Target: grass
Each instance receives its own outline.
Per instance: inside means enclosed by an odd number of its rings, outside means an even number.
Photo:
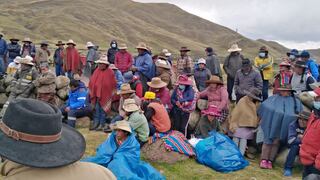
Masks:
[[[301,179],[302,167],[298,167],[294,169],[294,176],[291,178],[286,178],[282,176],[282,166],[278,164],[275,164],[275,168],[272,170],[263,170],[259,168],[259,161],[257,157],[255,160],[250,160],[250,165],[244,169],[239,171],[228,173],[220,173],[213,170],[201,164],[197,163],[195,159],[189,159],[172,165],[164,163],[151,163],[153,167],[160,171],[168,180],[175,179],[180,179],[209,180],[215,179],[232,180],[266,180],[273,179],[271,180],[280,179]],[[86,156],[94,155],[95,152],[95,148],[107,138],[107,134],[100,132],[89,131],[85,127],[78,130],[85,136],[87,143]],[[143,160],[143,154],[142,157]]]

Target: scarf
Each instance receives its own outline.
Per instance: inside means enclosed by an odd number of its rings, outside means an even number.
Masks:
[[[116,89],[116,83],[115,76],[113,72],[114,71],[109,68],[105,70],[100,70],[98,67],[94,72],[90,79],[89,85],[90,93],[90,99],[92,104],[96,104],[97,100],[98,101],[105,112],[109,112],[111,108],[112,98],[112,97],[115,93]]]

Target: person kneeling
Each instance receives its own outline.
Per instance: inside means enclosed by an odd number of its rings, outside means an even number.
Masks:
[[[201,118],[199,122],[195,131],[195,136],[198,138],[205,138],[209,137],[209,132],[214,130],[215,131],[220,132],[221,130],[220,124],[218,120],[216,119],[218,118],[222,115],[221,114],[218,110],[217,106],[211,105],[208,108],[208,109],[202,111],[203,116]]]

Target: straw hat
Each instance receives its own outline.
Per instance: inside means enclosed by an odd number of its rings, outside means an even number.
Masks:
[[[167,49],[163,49],[162,52],[162,54],[163,52],[165,56],[171,56],[172,55]]]
[[[127,49],[127,45],[125,44],[120,44],[118,48],[119,50],[123,50]]]
[[[167,83],[163,82],[159,77],[155,77],[153,78],[152,78],[151,82],[147,82],[147,83],[149,87],[159,89],[167,86]]]
[[[129,121],[123,120],[119,121],[118,121],[113,125],[111,125],[111,129],[114,130],[121,130],[126,131],[130,133],[132,133],[131,127],[130,126],[128,122]]]
[[[64,44],[61,40],[57,42],[56,46],[65,45],[65,42]]]
[[[102,55],[99,60],[95,61],[95,63],[107,64],[107,65],[111,64],[108,62],[108,58],[107,55]]]
[[[223,85],[223,83],[219,77],[214,75],[212,75],[209,80],[206,81],[206,84],[219,84]]]
[[[154,93],[155,92],[147,91],[144,96],[144,99],[148,100],[152,100],[156,98],[156,94]]]
[[[22,58],[21,57],[20,64],[24,64],[34,66],[34,63],[32,62],[33,60],[33,58],[29,56],[24,57],[26,58]]]
[[[86,45],[87,48],[96,46],[91,42],[87,42]]]
[[[163,53],[159,53],[161,54],[157,55],[157,58],[163,60],[167,60],[168,59],[166,55]]]
[[[70,38],[66,44],[68,45],[69,44],[74,44],[72,45],[76,46],[76,43],[71,39]]]
[[[206,60],[204,58],[200,58],[197,63],[198,64],[205,64],[206,66]]]
[[[128,99],[127,99],[124,101],[123,108],[126,112],[134,112],[139,110],[140,109],[138,105],[137,105],[135,100],[130,98]]]
[[[136,48],[137,49],[141,49],[148,50],[147,45],[143,42],[139,42],[139,43]]]
[[[135,92],[135,90],[132,90],[130,84],[126,83],[122,84],[119,92],[117,93],[121,95],[126,94],[130,94]]]
[[[157,60],[155,64],[156,64],[157,67],[161,67],[167,69],[171,69],[171,68],[170,64],[166,63],[168,62],[164,60],[159,60],[161,59]]]
[[[262,101],[261,97],[260,99],[261,94],[261,90],[260,90],[256,88],[252,88],[250,91],[244,90],[244,93],[248,96],[259,101]]]
[[[19,56],[16,56],[14,60],[12,60],[16,63],[21,63],[19,62],[23,59]]]
[[[114,70],[118,70],[118,69],[114,64],[110,64],[109,67],[110,69]]]
[[[231,48],[227,50],[229,51],[227,52],[235,52],[242,51],[242,49],[238,47],[238,44],[232,44]]]
[[[28,37],[24,38],[25,39],[21,42],[27,42],[32,43],[31,39]]]
[[[193,85],[193,84],[192,80],[189,79],[187,75],[181,75],[178,77],[178,81],[177,84],[180,85]]]
[[[192,51],[186,47],[181,47],[180,50],[180,52],[185,52]]]

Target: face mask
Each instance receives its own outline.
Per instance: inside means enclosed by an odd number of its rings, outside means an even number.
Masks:
[[[115,44],[111,44],[112,49],[113,48],[116,48],[118,46]]]
[[[179,89],[183,91],[186,87],[185,85],[179,85]]]
[[[266,54],[264,52],[260,52],[259,55],[259,57],[264,58]]]
[[[294,60],[295,59],[295,55],[292,55],[292,53],[289,57],[289,59]]]
[[[320,110],[320,102],[314,101],[313,105],[316,110]]]

